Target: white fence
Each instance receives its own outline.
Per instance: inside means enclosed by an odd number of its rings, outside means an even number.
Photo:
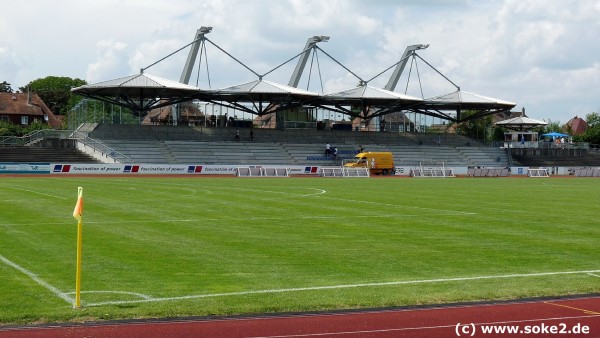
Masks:
[[[470,177],[507,177],[511,174],[509,168],[469,168],[468,171],[467,175]]]
[[[289,170],[286,168],[275,168],[269,167],[265,168],[261,167],[236,167],[235,170],[235,175],[238,177],[289,177]]]
[[[528,177],[538,178],[539,177],[549,177],[548,169],[546,168],[533,168],[535,169],[529,168],[528,171]]]
[[[431,165],[424,165],[420,163],[419,167],[412,168],[410,172],[410,177],[435,177],[440,178],[451,177],[455,177],[454,173],[452,169],[446,167],[444,162],[440,162],[442,163]]]
[[[322,167],[320,171],[320,176],[323,177],[370,177],[369,170],[368,168],[358,168],[336,167]]]

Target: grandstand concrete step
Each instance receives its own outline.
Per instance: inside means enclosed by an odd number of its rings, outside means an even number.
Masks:
[[[76,149],[72,148],[37,147],[0,147],[0,162],[32,163],[39,162],[70,163],[99,163],[96,159]]]

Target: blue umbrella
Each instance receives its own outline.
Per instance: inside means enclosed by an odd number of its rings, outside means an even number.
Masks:
[[[568,137],[569,135],[561,133],[555,132],[552,132],[544,134],[541,136],[556,137]]]

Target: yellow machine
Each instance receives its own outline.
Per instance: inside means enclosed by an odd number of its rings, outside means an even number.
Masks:
[[[374,174],[377,175],[381,174],[386,175],[390,174],[391,175],[395,174],[395,169],[393,159],[393,154],[390,152],[364,152],[357,154],[353,160],[350,160],[343,165],[347,167],[358,168],[369,168],[370,174]]]

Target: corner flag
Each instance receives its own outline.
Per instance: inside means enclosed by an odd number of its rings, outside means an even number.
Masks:
[[[78,187],[78,198],[73,213],[73,217],[79,221],[83,220],[82,219],[83,207],[83,201],[82,192],[83,188],[82,187]]]
[[[74,308],[81,308],[81,301],[80,297],[81,289],[81,278],[82,244],[82,220],[83,206],[82,187],[78,187],[78,197],[76,205],[73,212],[73,217],[78,220],[77,235],[77,242],[76,281],[76,296]]]

